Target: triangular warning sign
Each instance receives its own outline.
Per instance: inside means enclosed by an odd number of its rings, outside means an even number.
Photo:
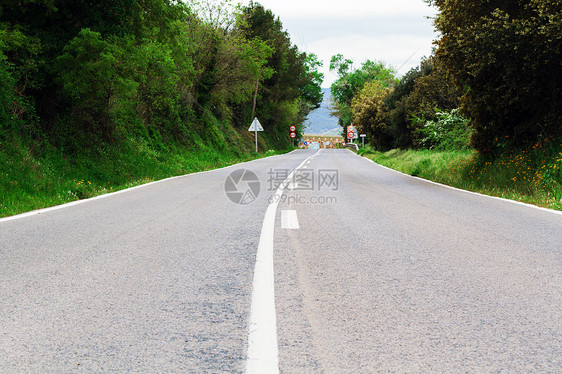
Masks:
[[[248,131],[264,131],[263,127],[262,126],[257,118],[254,118],[254,119]]]

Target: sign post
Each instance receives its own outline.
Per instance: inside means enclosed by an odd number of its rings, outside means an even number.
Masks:
[[[351,139],[351,143],[353,143],[353,139],[355,138],[355,129],[353,125],[349,125],[347,128],[347,136],[350,141]]]
[[[290,125],[290,137],[292,141],[292,147],[294,147],[294,140],[296,137],[296,126],[292,125],[291,127]]]
[[[256,152],[258,152],[258,141],[257,132],[260,131],[264,131],[264,130],[256,116],[253,121],[248,131],[254,131],[255,135],[255,144]]]
[[[360,136],[362,139],[362,148],[364,148],[364,143],[366,135],[367,134],[360,134]]]

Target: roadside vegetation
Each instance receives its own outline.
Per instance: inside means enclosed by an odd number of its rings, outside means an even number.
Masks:
[[[394,149],[384,152],[375,150],[370,146],[360,150],[359,154],[369,158],[381,165],[397,170],[406,174],[430,180],[458,188],[480,193],[524,202],[551,209],[562,210],[562,186],[560,182],[562,178],[562,150],[549,147],[532,149],[518,154],[507,155],[494,160],[487,161],[481,158],[476,151],[455,151],[413,150]]]
[[[131,145],[137,148],[125,151],[121,148],[117,149],[105,149],[103,154],[92,159],[91,155],[71,160],[54,147],[33,151],[29,149],[25,143],[13,143],[0,152],[0,162],[3,166],[0,178],[0,217],[8,216],[28,211],[88,198],[151,182],[170,177],[219,168],[254,159],[287,152],[289,149],[279,151],[271,150],[259,153],[252,150],[220,149],[208,146],[200,148],[196,151],[192,149],[172,148],[160,150],[155,150],[141,144]],[[250,141],[250,148],[254,144]]]
[[[35,0],[9,1],[0,3],[0,217],[90,196],[170,176],[217,167],[261,156],[270,149],[285,150],[289,148],[288,127],[294,124],[301,133],[306,115],[322,102],[320,63],[315,55],[301,52],[292,43],[280,20],[269,10],[257,3],[241,6],[218,0],[191,1],[159,0],[89,1]],[[258,117],[265,130],[259,134],[259,154],[255,153],[253,136],[247,130],[254,117]]]
[[[555,209],[562,209],[562,107],[560,103],[562,80],[560,73],[562,44],[562,14],[558,0],[524,1],[485,0],[469,2],[458,0],[449,1],[427,0],[439,9],[434,25],[442,36],[437,42],[433,55],[423,59],[418,67],[397,79],[394,69],[381,62],[368,61],[355,69],[352,61],[338,54],[332,58],[330,69],[338,74],[338,79],[332,86],[334,115],[338,117],[342,127],[353,124],[366,134],[370,147],[359,152],[380,163],[407,173],[457,187],[527,202]]]

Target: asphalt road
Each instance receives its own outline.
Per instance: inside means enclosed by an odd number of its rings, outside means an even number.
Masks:
[[[346,150],[302,151],[170,180],[109,196],[10,220],[0,220],[0,373],[132,372],[243,372],[247,364],[251,308],[255,301],[253,278],[258,247],[262,250],[265,210],[274,210],[273,253],[276,335],[279,370],[284,373],[417,372],[562,372],[562,215],[552,212],[442,187],[385,169]],[[276,203],[271,198],[280,183],[305,161]],[[256,191],[251,174],[237,174],[239,169],[248,169],[259,177],[260,194],[255,200],[243,191]],[[233,172],[235,192],[230,184],[225,194],[225,182]]]

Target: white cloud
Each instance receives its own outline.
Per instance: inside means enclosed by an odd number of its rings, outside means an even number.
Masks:
[[[257,2],[267,8],[272,9],[274,13],[283,19],[294,18],[327,17],[331,17],[335,16],[342,17],[373,16],[384,16],[410,14],[417,14],[421,15],[431,13],[430,8],[421,0],[349,0],[345,1],[337,0],[286,0],[282,1],[276,0],[262,0]]]
[[[399,70],[398,75],[403,74],[413,67],[418,65],[422,57],[431,55],[432,43],[437,37],[433,29],[432,21],[427,17],[433,17],[436,11],[421,0],[349,0],[345,1],[337,0],[262,0],[258,2],[278,16],[291,37],[292,42],[303,51],[316,54],[325,62],[322,71],[325,75],[324,87],[328,87],[336,78],[328,69],[331,56],[340,53],[354,61],[358,67],[366,60],[381,60]]]
[[[390,35],[375,37],[364,35],[350,35],[320,40],[309,44],[308,49],[318,55],[325,63],[322,71],[325,75],[324,87],[328,87],[337,78],[334,73],[329,72],[329,63],[331,56],[337,53],[342,53],[345,57],[354,61],[355,67],[360,67],[361,63],[368,59],[373,60],[381,60],[398,70],[399,75],[403,74],[413,67],[418,66],[421,58],[424,56],[429,56],[431,52],[431,45],[425,37],[406,35]]]

